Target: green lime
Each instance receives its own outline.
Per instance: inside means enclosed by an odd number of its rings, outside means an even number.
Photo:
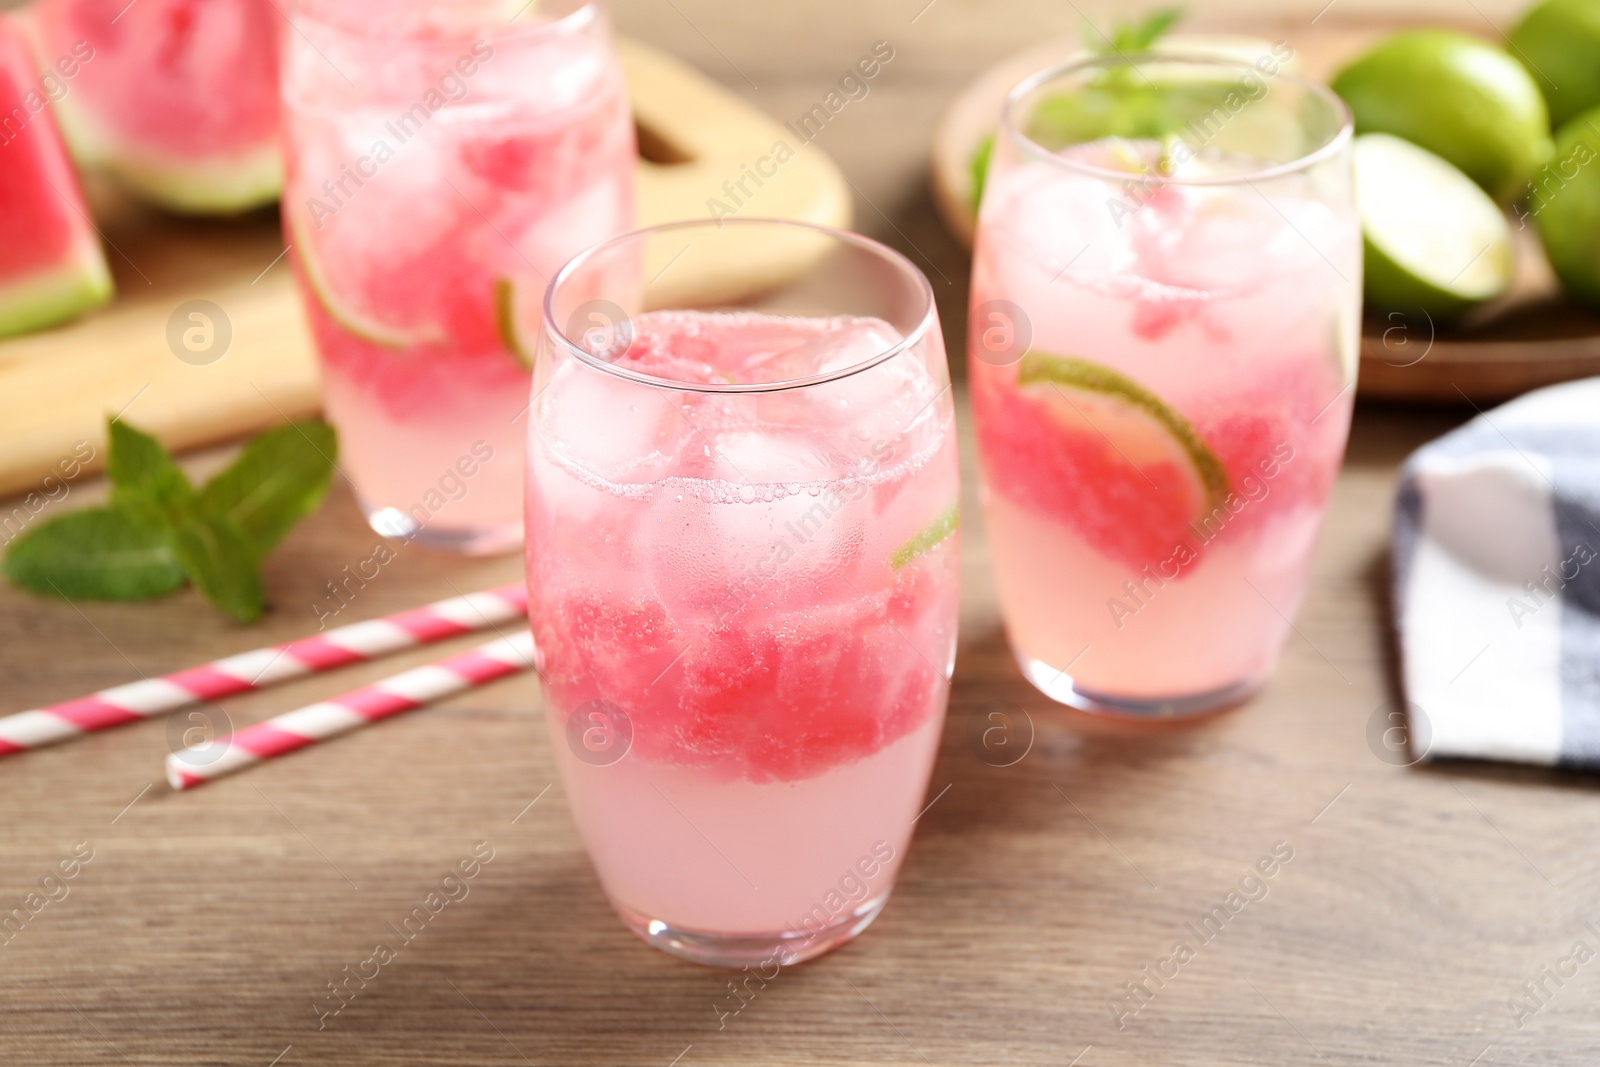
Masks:
[[[1553,125],[1560,127],[1578,114],[1600,104],[1600,0],[1548,0],[1531,8],[1509,38],[1514,52],[1530,70],[1543,92]]]
[[[1533,216],[1552,267],[1569,295],[1600,309],[1600,107],[1579,115],[1559,131],[1553,161],[1536,177],[1527,210]]]
[[[1230,490],[1226,468],[1185,418],[1144,386],[1111,368],[1082,359],[1029,352],[1019,366],[1018,385],[1035,393],[1050,406],[1059,423],[1091,432],[1110,445],[1135,473],[1165,462],[1193,474],[1188,491],[1194,512],[1203,513],[1221,505]]]
[[[959,528],[960,522],[959,501],[952,503],[942,512],[892,553],[890,561],[892,569],[897,571],[915,559],[923,555],[947,538]]]
[[[1431,152],[1388,134],[1365,134],[1354,141],[1357,204],[1365,240],[1365,295],[1368,307],[1381,311],[1423,311],[1435,319],[1448,318],[1505,290],[1511,278],[1513,251],[1510,226],[1500,208],[1464,173]]]
[[[1331,84],[1353,111],[1357,133],[1389,133],[1420,145],[1459,168],[1497,199],[1507,201],[1522,191],[1525,181],[1548,160],[1551,149],[1548,112],[1538,85],[1528,71],[1506,52],[1468,34],[1449,30],[1427,29],[1395,33],[1343,69]]]

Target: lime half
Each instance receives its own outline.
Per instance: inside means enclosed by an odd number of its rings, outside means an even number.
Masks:
[[[1140,383],[1108,367],[1080,359],[1029,352],[1020,363],[1018,384],[1050,406],[1057,421],[1090,432],[1109,443],[1124,460],[1141,471],[1166,463],[1191,473],[1192,513],[1202,514],[1222,505],[1230,490],[1226,468],[1186,419]]]
[[[1368,306],[1378,311],[1422,312],[1433,318],[1448,318],[1503,292],[1512,278],[1513,250],[1510,225],[1498,206],[1469,177],[1443,159],[1411,143],[1385,134],[1367,134],[1354,140],[1357,202],[1365,239],[1365,294]]]

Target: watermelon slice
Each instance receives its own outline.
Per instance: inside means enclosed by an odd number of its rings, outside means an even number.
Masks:
[[[0,338],[56,324],[109,300],[113,283],[84,201],[20,25],[10,17],[0,16]]]
[[[269,0],[46,0],[40,0],[29,10],[41,63],[54,64],[59,56],[83,57],[58,104],[63,132],[79,164],[104,168],[136,194],[164,208],[185,214],[231,214],[277,200],[282,182],[278,145],[278,42],[282,20]]]

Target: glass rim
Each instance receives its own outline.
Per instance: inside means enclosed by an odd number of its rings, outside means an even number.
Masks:
[[[414,34],[396,30],[386,31],[373,31],[360,28],[313,13],[308,8],[316,0],[290,0],[289,15],[290,19],[303,19],[310,23],[354,39],[423,47],[456,46],[464,42],[487,41],[519,41],[546,36],[565,36],[585,29],[598,18],[604,0],[579,0],[570,12],[545,22],[532,22],[518,27],[517,22],[527,10],[535,5],[536,0],[530,0],[511,20],[487,33],[451,35],[421,39]],[[435,0],[441,6],[445,6],[445,0]]]
[[[1016,112],[1024,98],[1050,81],[1089,68],[1141,67],[1159,62],[1263,73],[1252,62],[1232,57],[1181,52],[1167,53],[1146,52],[1129,56],[1125,55],[1081,57],[1054,64],[1030,75],[1008,91],[1002,111],[1000,128],[1028,153],[1064,168],[1104,180],[1123,182],[1133,176],[1129,172],[1106,168],[1063,157],[1058,151],[1052,151],[1025,134],[1016,122]],[[1345,102],[1327,86],[1292,71],[1281,70],[1269,80],[1286,79],[1328,104],[1338,123],[1336,130],[1320,144],[1290,161],[1272,164],[1245,173],[1216,176],[1182,177],[1148,173],[1136,175],[1140,181],[1153,185],[1188,186],[1227,186],[1277,178],[1304,171],[1337,154],[1353,137],[1353,116]]]
[[[547,287],[541,307],[545,334],[555,343],[586,365],[632,382],[680,392],[716,394],[759,394],[820,386],[867,371],[914,347],[924,339],[936,318],[937,308],[932,287],[925,274],[900,252],[865,235],[803,220],[771,217],[678,220],[636,228],[593,245],[568,261],[554,276]],[[555,326],[554,301],[558,289],[600,252],[618,245],[677,230],[728,226],[756,227],[781,226],[820,234],[842,244],[860,249],[890,264],[898,273],[914,278],[923,306],[916,325],[896,343],[841,369],[770,383],[717,383],[687,382],[631,370],[592,353],[566,335],[565,329]]]

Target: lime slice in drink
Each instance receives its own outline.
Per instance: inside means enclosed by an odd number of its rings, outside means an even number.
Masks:
[[[1385,134],[1366,134],[1354,142],[1358,210],[1365,237],[1365,293],[1368,306],[1378,311],[1422,312],[1435,319],[1447,318],[1503,292],[1512,277],[1513,249],[1509,223],[1499,208],[1469,177],[1443,159],[1411,143]]]
[[[898,571],[906,565],[929,551],[947,538],[959,528],[960,520],[959,502],[952,502],[943,512],[894,551],[890,560],[892,569]]]
[[[1394,33],[1348,66],[1330,84],[1352,109],[1357,134],[1386,133],[1402,137],[1438,155],[1460,169],[1496,198],[1506,202],[1521,193],[1527,180],[1548,159],[1551,149],[1548,112],[1538,84],[1523,66],[1509,54],[1478,37],[1454,30],[1424,29]]]
[[[384,323],[353,307],[338,297],[318,262],[313,243],[295,212],[289,210],[290,228],[298,261],[307,284],[326,313],[342,329],[361,340],[384,348],[403,349],[420,342],[440,339],[435,333],[424,331],[410,331]]]
[[[495,311],[497,328],[504,346],[520,366],[527,370],[533,370],[536,345],[526,325],[530,320],[527,313],[528,294],[522,291],[530,287],[519,285],[513,280],[504,277],[495,279]],[[536,308],[530,321],[538,323],[538,313]]]
[[[1229,478],[1222,463],[1186,419],[1140,383],[1108,367],[1080,359],[1030,352],[1020,363],[1018,385],[1050,406],[1055,419],[1068,427],[1097,436],[1140,473],[1165,465],[1187,472],[1189,479],[1183,490],[1190,500],[1192,514],[1203,514],[1221,506],[1229,491]]]

